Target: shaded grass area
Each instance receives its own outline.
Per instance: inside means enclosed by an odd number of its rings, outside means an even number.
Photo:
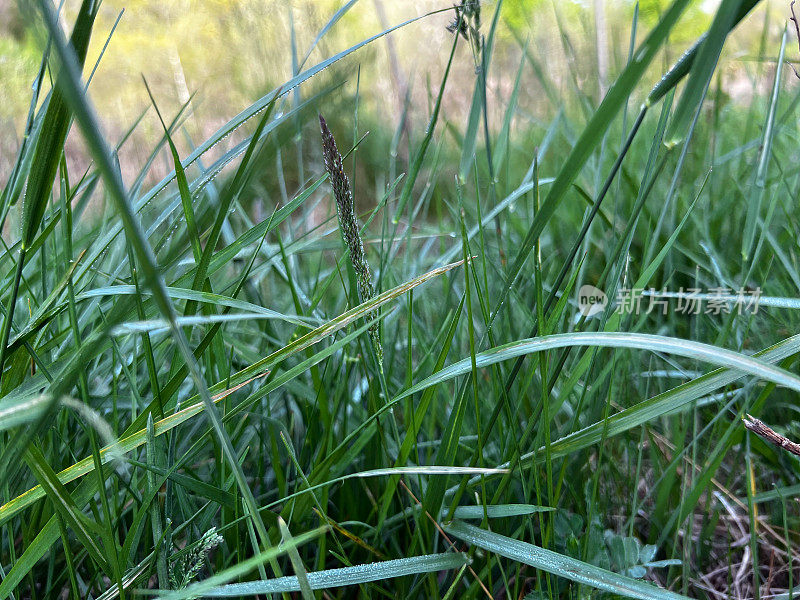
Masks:
[[[181,156],[185,115],[158,114],[165,132],[136,181],[123,181],[115,152],[126,141],[106,138],[81,76],[97,6],[84,1],[68,42],[49,3],[40,2],[35,17],[51,43],[31,105],[26,137],[0,199],[3,222],[23,225],[0,259],[2,319],[0,402],[0,598],[205,596],[574,598],[772,597],[797,585],[791,550],[797,541],[797,461],[745,430],[740,419],[750,413],[792,438],[797,408],[797,218],[796,87],[783,67],[790,36],[771,48],[768,19],[754,90],[768,77],[771,91],[744,106],[729,99],[718,63],[730,33],[758,2],[723,1],[704,36],[652,87],[648,80],[690,2],[675,0],[642,39],[631,38],[626,60],[599,104],[572,82],[583,111],[570,100],[546,122],[523,113],[516,102],[521,86],[536,85],[559,100],[545,65],[521,39],[519,68],[506,98],[486,91],[501,6],[463,2],[455,13],[448,63],[430,84],[428,124],[419,130],[359,111],[359,73],[333,69],[386,32],[301,70]],[[332,199],[322,156],[318,110],[329,119],[360,214],[342,238]],[[466,121],[441,109],[453,63],[475,61],[475,87]],[[62,151],[69,128],[80,133],[94,161],[86,173],[70,173]],[[581,311],[578,290],[589,283],[610,300],[591,317]],[[174,171],[157,184],[146,183],[152,163],[167,156]],[[627,290],[647,290],[632,310],[625,310]],[[319,73],[326,83],[304,96],[304,84]],[[501,103],[502,122],[489,122],[489,103]],[[347,251],[362,242],[365,251],[354,268]],[[706,294],[698,310],[685,310],[696,293]],[[106,207],[100,221],[87,212],[97,202]],[[332,27],[350,7],[350,1],[329,19]]]

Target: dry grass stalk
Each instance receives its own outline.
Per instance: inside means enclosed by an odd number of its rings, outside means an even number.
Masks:
[[[800,457],[800,444],[792,441],[772,429],[760,420],[755,418],[748,414],[743,420],[743,423],[747,429],[751,431],[767,441],[795,455]]]

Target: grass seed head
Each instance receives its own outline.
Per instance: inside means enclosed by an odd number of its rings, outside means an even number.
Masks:
[[[319,114],[325,168],[329,174],[336,205],[341,234],[348,248],[352,265],[355,271],[359,295],[361,303],[375,296],[372,284],[370,267],[366,259],[362,240],[359,231],[359,226],[355,211],[353,197],[349,181],[343,167],[342,157],[338,150],[334,138],[323,117]],[[381,369],[383,352],[377,323],[369,328]]]

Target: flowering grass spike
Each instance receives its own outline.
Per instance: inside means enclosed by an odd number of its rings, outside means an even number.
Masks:
[[[359,295],[361,302],[366,301],[374,296],[374,289],[372,285],[370,268],[366,259],[362,240],[360,236],[358,221],[355,214],[354,201],[348,178],[344,171],[342,157],[337,148],[334,138],[323,117],[319,114],[325,168],[329,174],[337,209],[340,231],[349,251],[351,262],[355,271]],[[377,322],[369,328],[370,335],[372,339],[378,359],[379,367],[383,370],[383,351]]]

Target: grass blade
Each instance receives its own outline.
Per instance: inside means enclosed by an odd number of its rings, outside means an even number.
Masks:
[[[564,555],[492,532],[484,530],[462,522],[457,521],[444,527],[446,532],[470,544],[505,557],[534,567],[578,583],[626,597],[644,600],[687,600],[687,597],[657,587],[651,584],[612,572]]]
[[[470,563],[469,557],[461,553],[447,553],[412,557],[315,572],[309,572],[307,576],[311,589],[317,590],[354,585],[423,573],[427,573],[458,569]],[[207,597],[235,597],[299,591],[300,587],[297,577],[292,576],[271,580],[232,584],[205,592]]]

